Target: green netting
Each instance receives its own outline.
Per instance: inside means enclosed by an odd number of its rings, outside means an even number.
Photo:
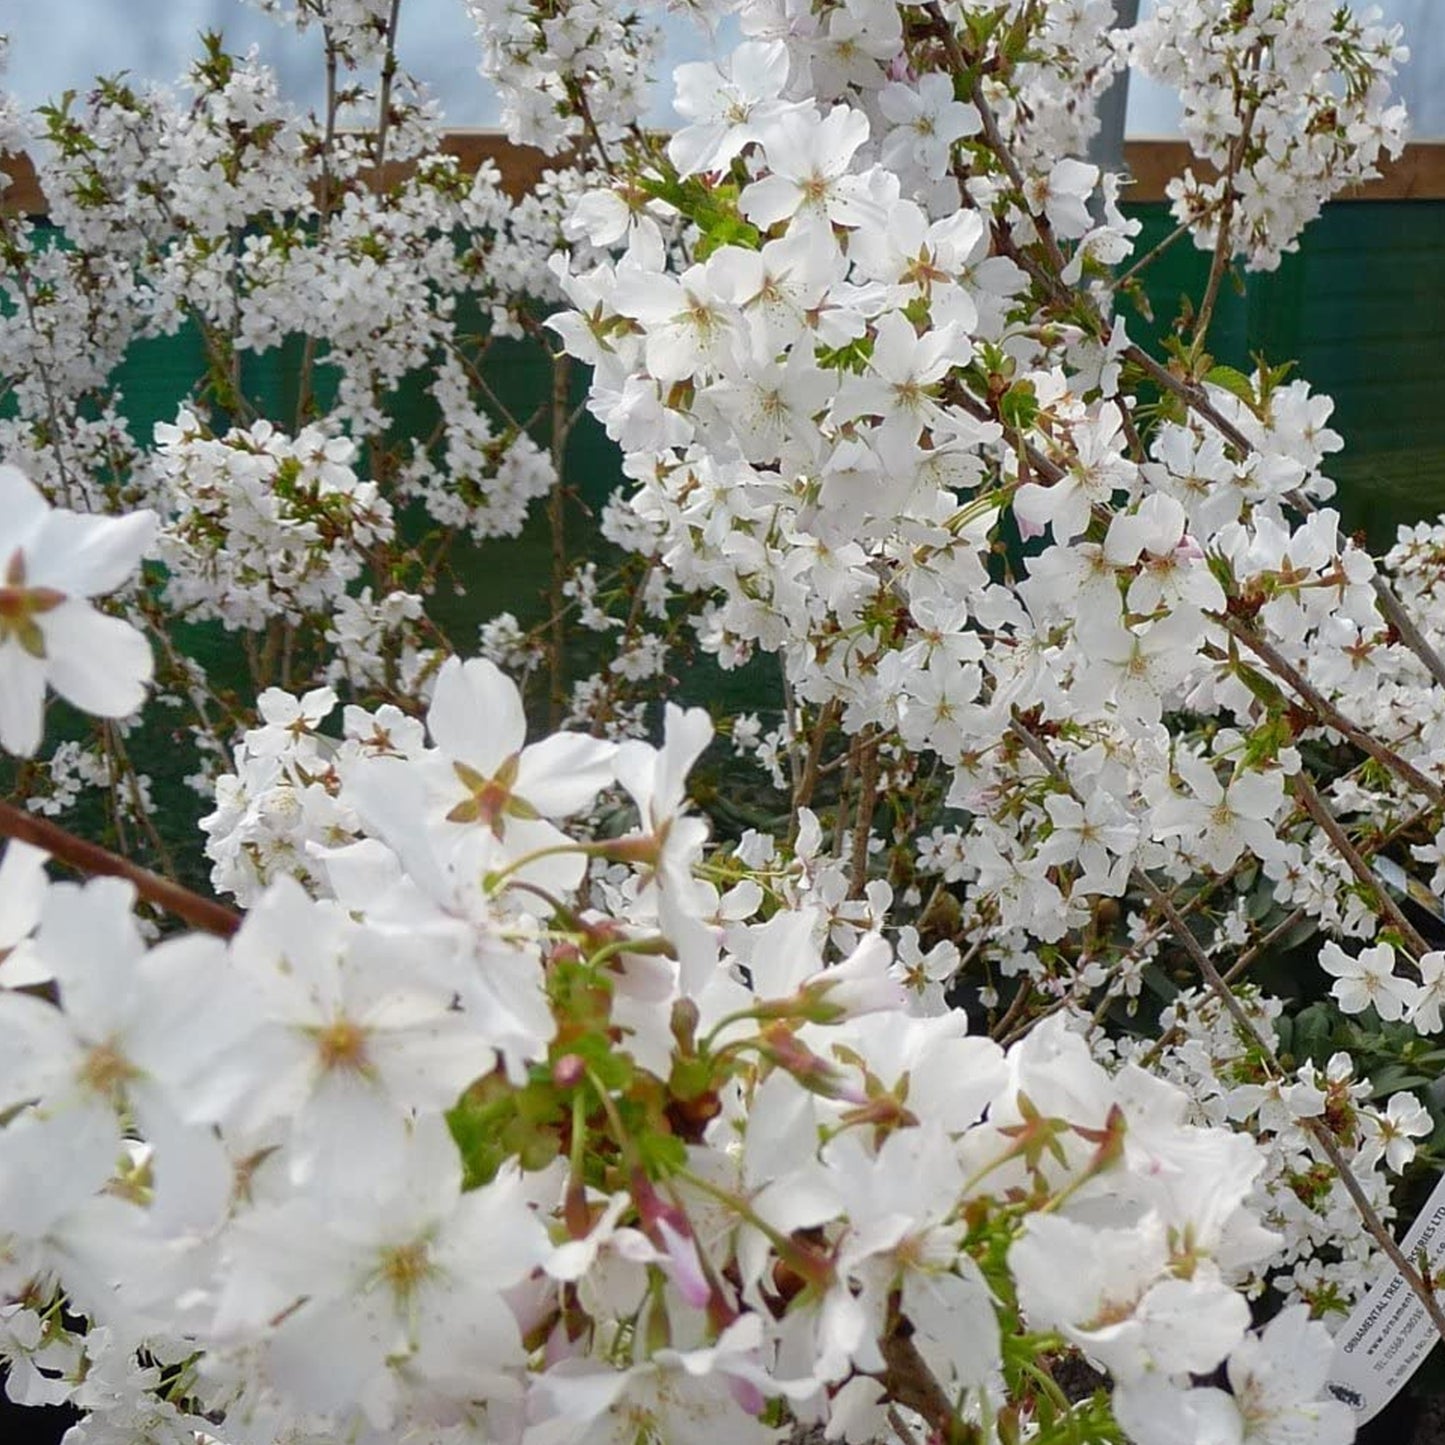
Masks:
[[[1347,527],[1366,530],[1375,545],[1389,541],[1397,525],[1445,511],[1445,394],[1437,359],[1445,330],[1445,201],[1333,204],[1305,234],[1299,254],[1286,258],[1277,273],[1248,277],[1242,292],[1225,284],[1210,337],[1218,359],[1246,369],[1252,354],[1299,362],[1297,374],[1336,400],[1335,425],[1348,444],[1331,468],[1342,487],[1340,503]],[[173,419],[177,402],[204,366],[200,346],[193,334],[138,345],[119,375],[132,420],[143,438],[157,419]],[[1178,313],[1181,297],[1201,295],[1209,259],[1184,241],[1153,265],[1145,282],[1154,324],[1130,317],[1131,335],[1155,341]],[[527,416],[547,398],[551,372],[535,343],[501,342],[494,349],[488,378],[515,415]],[[590,419],[576,431],[569,458],[572,479],[589,504],[596,506],[620,478],[614,450]],[[294,409],[297,356],[294,349],[245,362],[248,389],[279,418]],[[486,548],[475,564],[477,614],[506,603],[531,563],[527,555],[505,560],[501,548]],[[1144,222],[1140,254],[1172,229],[1164,205],[1150,204],[1129,208]],[[417,392],[404,398],[397,414],[402,432],[421,430],[425,400]]]
[[[1341,485],[1340,506],[1347,530],[1364,530],[1376,548],[1388,545],[1399,525],[1445,512],[1445,400],[1435,361],[1445,330],[1445,202],[1336,204],[1307,232],[1298,255],[1287,257],[1276,274],[1248,277],[1242,288],[1224,286],[1211,333],[1211,348],[1220,361],[1248,370],[1252,353],[1300,363],[1296,373],[1336,399],[1333,425],[1346,438],[1346,451],[1331,459],[1330,472]],[[477,624],[505,608],[529,624],[541,619],[552,544],[540,508],[519,539],[453,547],[451,558],[462,593],[439,592],[430,607],[462,651],[475,647]],[[137,439],[148,442],[155,421],[169,420],[204,370],[203,348],[193,332],[136,346],[117,377]],[[153,708],[133,746],[139,768],[152,776],[163,806],[157,823],[192,882],[204,875],[193,820],[204,807],[179,781],[192,761],[168,731],[174,722]],[[1131,336],[1155,344],[1180,312],[1181,298],[1201,296],[1209,258],[1184,241],[1151,268],[1145,285],[1153,323],[1128,313]],[[778,706],[777,663],[764,657],[740,672],[724,674],[709,664],[695,668],[683,681],[680,698],[775,714]],[[515,416],[527,419],[549,396],[552,371],[536,342],[498,342],[489,356],[488,382]],[[621,480],[617,454],[595,421],[583,416],[572,436],[567,461],[570,482],[594,509]],[[295,344],[264,357],[243,359],[246,391],[279,423],[294,416],[301,348]],[[233,642],[214,628],[189,628],[182,643],[223,681],[234,669]],[[421,436],[431,428],[431,409],[422,384],[413,382],[397,401],[397,435]],[[1172,225],[1162,204],[1132,207],[1144,224],[1139,255],[1167,235]],[[579,512],[569,544],[573,557],[586,557],[596,544]],[[574,401],[585,394],[585,372],[574,369]]]
[[[1445,509],[1445,391],[1439,371],[1440,348],[1445,336],[1445,201],[1334,203],[1305,234],[1298,254],[1286,257],[1277,273],[1248,276],[1242,293],[1225,285],[1209,340],[1218,359],[1247,370],[1251,354],[1262,353],[1272,363],[1295,359],[1297,375],[1336,400],[1333,427],[1345,438],[1346,450],[1330,459],[1328,471],[1340,484],[1339,506],[1346,529],[1366,531],[1373,547],[1387,546],[1399,525],[1433,517]],[[1152,329],[1130,320],[1131,335],[1156,338],[1178,312],[1180,296],[1202,294],[1209,258],[1185,244],[1162,257],[1148,276],[1147,293],[1156,318]],[[1163,205],[1133,207],[1144,223],[1140,253],[1164,237],[1172,227]]]

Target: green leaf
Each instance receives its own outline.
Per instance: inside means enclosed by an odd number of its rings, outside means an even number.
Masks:
[[[725,214],[718,217],[704,232],[695,249],[696,260],[704,260],[723,245],[733,245],[756,251],[761,246],[761,236],[757,228],[737,215]]]
[[[464,1100],[446,1114],[447,1123],[463,1163],[463,1190],[470,1190],[479,1187],[493,1179],[507,1156],[500,1143],[501,1127],[511,1112],[505,1099],[490,1105],[479,1105],[469,1100]]]
[[[1228,391],[1246,404],[1253,411],[1257,411],[1259,405],[1251,378],[1235,368],[1224,364],[1218,364],[1208,371],[1205,376],[1205,381]]]
[[[1280,689],[1271,681],[1246,663],[1237,660],[1233,669],[1235,674],[1256,699],[1272,712],[1283,712],[1289,704]]]
[[[1286,952],[1301,946],[1315,936],[1319,927],[1316,919],[1304,918],[1278,941],[1279,952]]]
[[[1332,1052],[1333,1021],[1330,1010],[1321,1004],[1312,1004],[1295,1016],[1293,1032],[1293,1051],[1297,1059],[1312,1059],[1319,1063],[1325,1061]]]
[[[1294,734],[1286,720],[1273,711],[1266,719],[1250,733],[1239,766],[1239,771],[1258,770],[1261,764],[1273,762],[1278,758],[1280,751],[1293,743]]]
[[[1379,1099],[1399,1091],[1422,1087],[1434,1081],[1428,1076],[1411,1073],[1400,1067],[1386,1067],[1371,1078],[1371,1099]]]
[[[819,347],[815,353],[815,360],[820,367],[861,374],[865,371],[874,346],[872,338],[864,336],[838,348]]]
[[[646,1173],[653,1179],[668,1177],[684,1169],[687,1164],[687,1151],[684,1142],[676,1136],[655,1131],[648,1131],[640,1136],[636,1142],[639,1155]]]
[[[999,415],[1007,427],[1018,432],[1023,432],[1032,428],[1041,410],[1033,384],[1026,379],[1010,386],[999,398]]]
[[[1167,1003],[1179,996],[1180,989],[1163,971],[1157,964],[1151,963],[1145,966],[1141,974],[1142,981],[1152,994]]]

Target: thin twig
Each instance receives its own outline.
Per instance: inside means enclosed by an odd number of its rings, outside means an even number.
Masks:
[[[48,365],[36,359],[32,364],[35,372],[40,378],[46,403],[51,442],[64,499],[73,508],[76,504],[71,492],[71,481],[61,442],[63,431],[60,420],[60,407],[52,375]],[[38,321],[29,285],[30,275],[28,269],[22,268],[19,273],[21,283],[19,289],[30,330],[36,337],[45,334]]]
[[[394,78],[397,70],[396,37],[401,0],[393,0],[387,27],[387,34],[378,95],[378,120],[373,159],[374,163],[374,185],[379,189],[382,184],[387,145],[389,138],[391,100]]]
[[[1246,109],[1239,134],[1231,147],[1224,175],[1221,195],[1222,209],[1206,290],[1192,330],[1192,344],[1196,353],[1202,351],[1212,319],[1222,282],[1234,249],[1232,227],[1237,193],[1234,182],[1249,142],[1250,133],[1260,105],[1257,97]]]
[[[1361,1186],[1329,1126],[1319,1118],[1307,1118],[1300,1121],[1322,1149],[1350,1197],[1365,1227],[1425,1309],[1441,1338],[1445,1338],[1445,1316],[1432,1285],[1427,1284],[1411,1261],[1404,1255]],[[1251,1043],[1272,1069],[1276,1078],[1283,1078],[1286,1073],[1270,1041],[1263,1036],[1211,960],[1165,894],[1140,869],[1135,872],[1141,884],[1173,924],[1177,920],[1174,935],[1188,953],[1211,990],[1231,1016],[1244,1038]]]
[[[119,728],[114,721],[106,720],[104,724],[104,736],[107,749],[113,751],[131,800],[131,806],[138,822],[150,840],[166,876],[174,879],[178,873],[171,853],[146,807],[137,771],[126,747]]]
[[[989,1030],[990,1037],[998,1041],[1006,1040],[1014,1030],[1033,999],[1033,985],[1030,979],[1024,977],[1003,1016]],[[1066,1001],[1060,1000],[1060,1007]]]
[[[933,1438],[941,1445],[959,1445],[969,1437],[949,1398],[912,1341],[895,1328],[889,1330],[879,1342],[886,1368],[882,1379],[888,1394],[900,1403],[922,1416],[931,1428]]]
[[[877,787],[879,772],[879,743],[882,735],[871,725],[860,740],[859,783],[857,809],[853,825],[850,876],[850,896],[862,895],[867,880],[868,848],[872,832],[872,824],[877,801]]]
[[[1422,663],[1438,685],[1445,687],[1445,661],[1431,645],[1404,608],[1403,604],[1383,576],[1377,571],[1371,581],[1379,607],[1387,622],[1393,626],[1401,641]]]
[[[324,247],[335,202],[334,168],[338,113],[338,50],[330,25],[323,24],[325,83],[325,116],[322,146],[316,241],[318,249]],[[314,378],[319,340],[315,327],[307,329],[299,371],[295,423],[297,431],[305,426],[314,403]]]
[[[1326,835],[1359,881],[1371,894],[1378,906],[1402,936],[1417,961],[1429,950],[1429,946],[1412,924],[1353,844],[1338,821],[1330,811],[1303,769],[1292,780],[1296,798]]]
[[[1258,959],[1268,953],[1275,943],[1290,932],[1309,916],[1306,909],[1301,906],[1294,910],[1262,936],[1239,956],[1222,975],[1226,983],[1232,983],[1242,976]]]
[[[918,1445],[917,1439],[913,1432],[901,1415],[896,1406],[889,1405],[886,1413],[890,1426],[898,1437],[902,1445]]]
[[[848,821],[852,784],[859,757],[858,736],[854,735],[850,740],[839,788],[839,798],[834,820],[834,826],[831,850],[834,856],[841,860],[845,841],[848,835]]]
[[[1189,234],[1198,221],[1207,216],[1221,204],[1222,198],[1215,198],[1198,213],[1181,223],[1126,270],[1111,280],[1103,282],[1107,288],[1116,291],[1126,286],[1179,241]]]
[[[568,420],[570,393],[570,358],[563,352],[552,359],[551,416],[550,450],[554,476],[548,496],[548,518],[550,537],[550,571],[548,605],[554,619],[549,642],[549,718],[552,729],[560,728],[566,706],[566,629],[562,620],[568,577],[565,459],[568,440]]]
[[[1339,733],[1360,749],[1439,806],[1445,806],[1445,791],[1395,751],[1349,720],[1294,667],[1274,646],[1236,618],[1227,615],[1213,614],[1213,619],[1265,663],[1274,675],[1287,683],[1322,724]]]
[[[837,718],[840,708],[836,699],[830,699],[820,711],[814,725],[802,771],[793,788],[791,803],[792,822],[790,842],[796,840],[799,812],[804,808],[810,806],[820,772],[821,756],[828,736]]]

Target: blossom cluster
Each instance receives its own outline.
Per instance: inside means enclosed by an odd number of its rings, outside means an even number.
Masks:
[[[167,567],[166,599],[177,614],[218,618],[230,628],[264,626],[273,615],[299,622],[308,613],[331,610],[362,571],[366,550],[392,535],[392,511],[374,483],[360,481],[350,466],[356,449],[350,440],[309,429],[289,438],[263,421],[213,438],[191,413],[182,412],[176,423],[157,426],[155,459],[157,500],[166,521],[157,540],[157,554]]]
[[[1253,0],[1243,6],[1216,0],[1168,0],[1133,32],[1130,54],[1143,73],[1178,90],[1182,105],[1181,127],[1195,155],[1218,175],[1204,180],[1188,170],[1169,184],[1175,218],[1191,225],[1200,248],[1212,250],[1221,242],[1256,269],[1273,270],[1330,195],[1375,177],[1380,155],[1398,156],[1404,144],[1405,107],[1388,103],[1390,80],[1408,56],[1399,28],[1380,25],[1378,11],[1360,16],[1327,0]]]
[[[1287,856],[1287,784],[1300,765],[1290,737],[1272,734],[1229,627],[1248,614],[1271,651],[1332,694],[1358,681],[1340,665],[1362,638],[1409,674],[1415,659],[1385,642],[1367,554],[1339,540],[1333,512],[1319,511],[1295,532],[1283,521],[1288,498],[1331,495],[1320,465],[1338,440],[1324,425],[1329,408],[1302,383],[1239,378],[1244,396],[1211,383],[1207,402],[1247,449],[1242,456],[1197,418],[1158,426],[1143,458],[1131,455],[1129,406],[1117,393],[1123,322],[1100,344],[1078,335],[1039,346],[1018,330],[1030,278],[1013,258],[990,254],[993,238],[976,210],[931,217],[869,153],[867,116],[839,105],[827,113],[793,106],[741,123],[759,172],[738,194],[737,214],[760,231],[757,247],[725,242],[674,278],[644,212],[621,259],[576,273],[569,283],[578,311],[555,322],[569,348],[598,369],[592,406],[628,452],[642,484],[632,504],[662,539],[662,556],[680,582],[713,594],[699,627],[702,644],[728,665],[759,649],[781,652],[799,697],[841,711],[844,729],[895,731],[906,752],[932,754],[954,770],[944,802],[974,816],[956,882],[972,882],[1001,927],[1050,942],[1082,923],[1094,897],[1123,894],[1136,867],[1228,872],[1247,851],[1271,867]],[[1047,537],[1019,580],[1001,583],[985,562],[1005,507],[1025,537]],[[1230,721],[1201,752],[1163,730],[1164,711],[1186,706]],[[1055,741],[1043,765],[1031,750],[998,751],[997,738],[1032,716]],[[1087,241],[1088,213],[1051,192],[1053,232]],[[1382,703],[1368,719],[1411,759],[1417,743]],[[786,75],[781,48],[746,50],[757,77]],[[672,147],[691,153],[692,127]],[[713,146],[735,149],[724,126]]]
[[[324,25],[328,39],[350,68],[384,60],[391,34],[393,5],[390,0],[327,0],[323,6],[314,0],[295,0],[289,5],[283,0],[249,0],[256,8],[281,17],[303,33],[313,26]]]
[[[303,809],[310,894],[285,877],[260,890],[233,941],[185,936],[145,946],[125,883],[45,884],[33,851],[12,847],[0,873],[4,1051],[1,1216],[8,1353],[26,1398],[82,1402],[87,1440],[144,1427],[165,1440],[198,1428],[230,1445],[286,1438],[591,1440],[638,1428],[669,1439],[764,1440],[770,1398],[854,1441],[881,1427],[884,1383],[906,1358],[978,1419],[1002,1404],[1004,1321],[1057,1331],[1110,1371],[1120,1418],[1156,1410],[1156,1397],[1218,1367],[1270,1382],[1251,1410],[1334,1425],[1346,1407],[1319,1399],[1329,1336],[1298,1316],[1255,1338],[1239,1281],[1277,1248],[1249,1202],[1263,1159],[1249,1137],[1185,1123],[1186,1094],[1129,1066],[1112,1077],[1059,1019],[1005,1052],[954,1011],[914,1012],[880,933],[829,925],[803,871],[762,884],[745,871],[723,895],[697,875],[708,830],[685,810],[684,777],[712,731],[702,714],[670,711],[662,748],[561,733],[527,744],[519,695],[491,663],[451,661],[441,672],[425,726],[353,710],[328,762],[334,812]],[[255,756],[313,734],[335,698],[272,696]],[[636,826],[605,838],[568,824],[610,786],[631,799]],[[46,1306],[58,1290],[89,1327],[77,1333]],[[33,1187],[61,1158],[65,1187]]]
[[[7,405],[0,422],[0,452],[64,509],[120,516],[145,508],[160,515],[157,584],[137,599],[160,639],[176,620],[223,623],[236,648],[161,646],[155,692],[203,756],[192,780],[205,788],[255,715],[254,698],[276,681],[346,684],[375,699],[421,697],[449,645],[427,610],[435,590],[452,586],[447,555],[456,536],[479,541],[518,535],[537,501],[561,488],[557,467],[573,402],[560,389],[551,416],[512,416],[486,375],[494,340],[536,337],[536,310],[560,296],[548,259],[562,242],[562,219],[581,187],[577,171],[555,171],[533,193],[514,199],[488,164],[467,175],[443,149],[436,111],[395,63],[393,6],[303,4],[287,13],[319,42],[338,77],[381,61],[376,82],[332,87],[326,115],[304,114],[281,98],[275,74],[255,56],[232,56],[213,35],[176,92],[115,77],[27,118],[6,104],[7,145],[36,155],[51,216],[68,243],[54,246],[49,228],[8,213],[0,218],[0,340]],[[200,370],[159,427],[130,422],[116,369],[149,341],[182,333],[195,341]],[[116,829],[132,814],[145,784],[113,730],[91,744],[100,767],[36,766],[25,786],[49,807],[95,785]],[[425,388],[438,420],[419,435],[394,420],[398,393]],[[436,530],[395,526],[410,503],[419,502]],[[368,136],[345,125],[370,104],[383,119]],[[250,679],[238,696],[227,675],[239,654]]]
[[[880,842],[903,875],[938,880],[972,960],[998,971],[979,996],[988,1005],[1039,995],[1097,1016],[1119,999],[1134,1009],[1159,947],[1143,916],[1103,928],[1104,903],[1134,893],[1141,877],[1229,882],[1250,866],[1267,878],[1264,904],[1331,930],[1371,935],[1388,916],[1299,799],[1323,787],[1329,809],[1385,820],[1412,802],[1439,805],[1439,756],[1429,727],[1439,683],[1376,601],[1384,581],[1329,508],[1330,401],[1272,371],[1213,370],[1179,393],[1185,405],[1144,430],[1124,380],[1140,362],[1124,323],[1086,295],[1065,323],[1044,319],[1066,286],[1128,251],[1132,232],[1112,202],[1118,186],[1074,158],[1029,175],[1027,150],[994,149],[987,167],[952,167],[953,189],[897,161],[892,149],[901,103],[874,99],[948,79],[948,50],[920,31],[905,80],[859,79],[805,101],[789,89],[815,42],[793,32],[740,45],[729,62],[678,75],[678,107],[692,122],[669,142],[671,173],[643,156],[625,234],[595,205],[590,238],[615,257],[574,266],[568,284],[575,311],[553,322],[570,350],[596,368],[592,407],[628,455],[636,508],[677,580],[710,596],[697,624],[701,645],[729,667],[760,651],[777,652],[825,747],[827,719],[840,722],[850,770],[873,747],[874,784],[888,797],[915,796],[924,777],[947,812],[914,862],[906,856],[920,807],[902,809],[892,834],[852,850],[855,870]],[[985,89],[963,103],[952,88],[930,103],[945,157],[999,123]],[[1378,737],[1370,780],[1310,774],[1302,746]],[[1329,1230],[1297,1224],[1290,1245],[1349,1293],[1361,1285],[1358,1268],[1330,1255]],[[1004,572],[992,562],[1005,516],[1029,546]],[[691,259],[679,263],[666,239],[677,209],[691,225]],[[1227,909],[1219,920],[1220,946],[1249,937],[1248,921]],[[1314,1199],[1316,1224],[1345,1199],[1327,1188]],[[1206,729],[1165,725],[1178,715],[1212,720]],[[792,766],[813,744],[800,724]],[[1419,1108],[1403,1098],[1389,1127]],[[1414,1152],[1403,1135],[1392,1168]]]
[[[513,142],[537,146],[554,156],[585,136],[603,146],[617,142],[639,121],[646,108],[652,71],[661,48],[657,21],[642,8],[629,9],[591,0],[562,0],[542,7],[525,0],[464,0],[476,25],[483,52],[482,73],[494,84],[502,102],[502,125]]]

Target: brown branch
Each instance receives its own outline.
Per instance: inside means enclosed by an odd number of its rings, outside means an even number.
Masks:
[[[1031,980],[1024,977],[1003,1016],[989,1029],[989,1036],[995,1040],[1006,1043],[1033,1000],[1033,988]],[[1068,1001],[1067,997],[1059,1002],[1059,1008],[1065,1007]]]
[[[1305,1118],[1299,1122],[1310,1133],[1330,1162],[1368,1231],[1427,1312],[1440,1337],[1445,1338],[1445,1316],[1432,1285],[1426,1283],[1390,1233],[1358,1181],[1333,1132],[1321,1118]],[[1279,1079],[1286,1075],[1272,1044],[1262,1035],[1169,899],[1142,870],[1136,870],[1136,878],[1171,922],[1175,936],[1191,958],[1211,990],[1231,1016],[1243,1037],[1256,1047]]]
[[[552,358],[550,453],[554,476],[548,495],[547,510],[550,546],[548,605],[553,617],[549,640],[549,685],[548,708],[549,725],[554,731],[561,726],[566,707],[566,628],[563,620],[568,576],[566,454],[569,437],[570,359],[564,352]]]
[[[1221,976],[1225,983],[1232,983],[1246,972],[1250,966],[1281,938],[1308,916],[1304,907],[1296,909],[1248,948]],[[1140,1067],[1150,1069],[1159,1061],[1165,1050],[1177,1043],[1185,1036],[1185,1029],[1176,1023],[1162,1034],[1139,1060]]]
[[[1310,916],[1305,908],[1301,906],[1293,910],[1246,949],[1222,975],[1226,983],[1232,983],[1245,974],[1255,961],[1266,954],[1277,942]],[[1166,1035],[1167,1042],[1174,1042],[1177,1038],[1179,1030],[1170,1030],[1171,1037]]]
[[[1438,806],[1445,806],[1445,791],[1392,749],[1374,738],[1343,715],[1271,644],[1237,619],[1227,615],[1212,614],[1213,619],[1265,663],[1271,672],[1290,686],[1306,706],[1314,712],[1319,723],[1340,734],[1399,778],[1422,793]]]
[[[857,809],[852,832],[850,896],[857,897],[863,894],[867,879],[868,861],[868,846],[872,832],[872,824],[877,801],[877,786],[880,769],[878,753],[882,735],[876,727],[872,727],[860,740],[859,785]]]
[[[1235,179],[1248,147],[1252,127],[1259,109],[1259,101],[1257,97],[1248,107],[1243,118],[1240,132],[1231,148],[1223,179],[1222,207],[1215,247],[1205,293],[1193,329],[1193,348],[1196,354],[1202,351],[1213,315],[1225,272],[1233,254],[1232,224],[1238,192],[1235,185]]]
[[[828,736],[840,713],[840,706],[836,699],[830,699],[825,703],[816,720],[801,774],[794,786],[791,803],[793,818],[791,826],[795,840],[798,823],[797,818],[801,809],[810,806],[820,772],[821,756]]]
[[[397,71],[396,38],[401,0],[393,0],[387,24],[387,34],[378,95],[378,120],[374,151],[374,186],[380,190],[384,175],[391,120],[391,102],[395,76]]]
[[[959,1417],[952,1403],[910,1338],[904,1337],[895,1325],[878,1342],[887,1368],[880,1378],[890,1399],[921,1415],[931,1428],[931,1438],[943,1445],[961,1445],[971,1438],[969,1429]]]
[[[898,1437],[902,1445],[917,1445],[917,1439],[907,1423],[902,1417],[896,1406],[888,1405],[887,1416],[890,1426]]]
[[[53,823],[0,800],[0,835],[29,843],[85,874],[118,877],[133,883],[140,897],[203,931],[229,937],[238,930],[242,917],[231,909],[137,865],[106,848],[80,838]]]
[[[1200,211],[1180,224],[1127,269],[1116,277],[1103,283],[1112,291],[1117,291],[1130,284],[1146,269],[1188,234],[1201,218],[1206,217],[1219,207],[1221,200],[1216,198]]]
[[[1417,961],[1429,950],[1429,946],[1411,923],[1352,843],[1336,818],[1331,813],[1306,773],[1302,769],[1293,779],[1293,790],[1298,801],[1328,837],[1357,879],[1370,893],[1379,908],[1400,933]]]
[[[850,798],[854,775],[857,769],[859,754],[858,738],[855,734],[849,741],[848,750],[844,757],[844,765],[839,790],[838,802],[833,821],[832,853],[841,861],[848,836]]]
[[[316,202],[318,211],[316,241],[318,250],[325,245],[332,214],[336,204],[334,168],[338,121],[338,49],[330,26],[323,23],[325,79],[325,118],[320,160],[321,173]],[[316,329],[308,329],[298,374],[295,427],[299,431],[306,425],[315,402],[314,381],[319,340]]]

